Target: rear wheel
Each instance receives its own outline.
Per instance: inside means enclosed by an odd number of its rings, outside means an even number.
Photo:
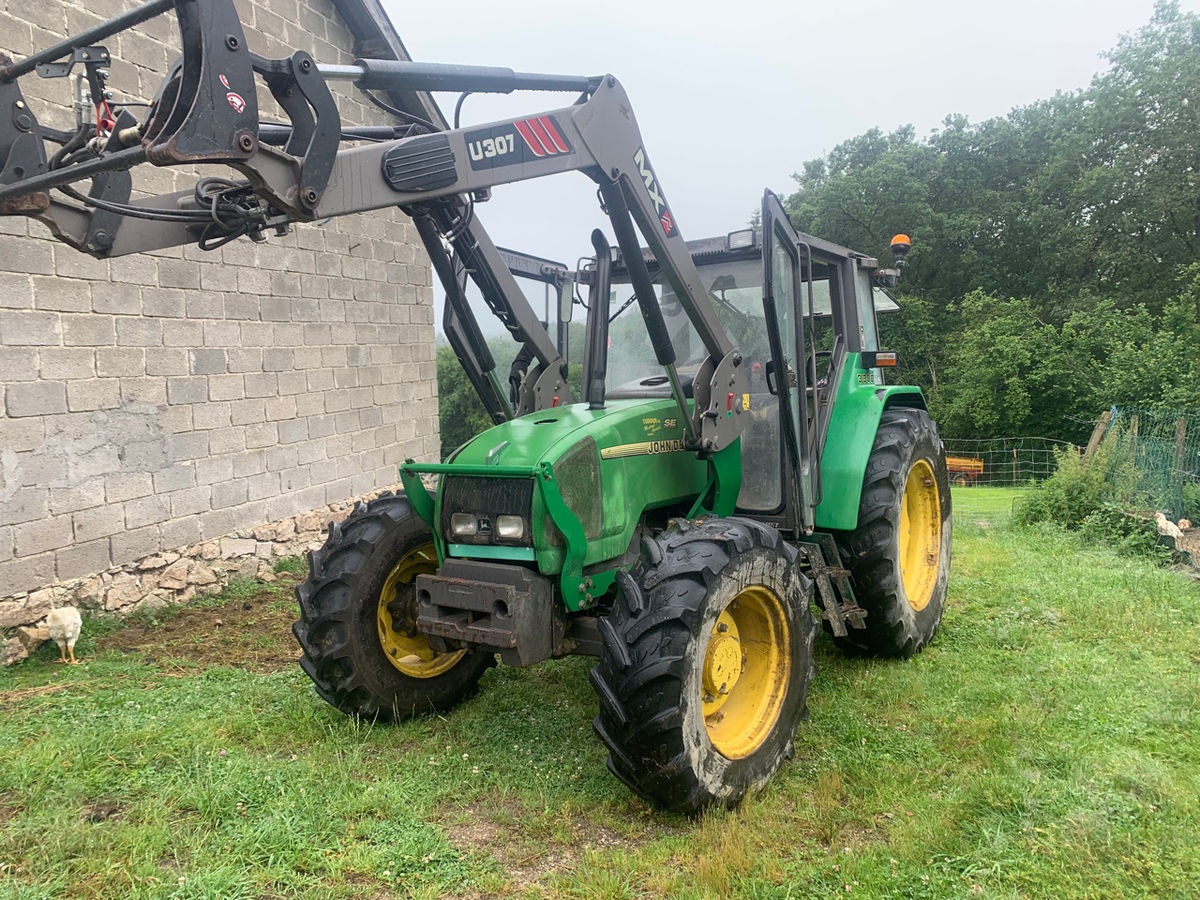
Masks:
[[[430,532],[404,497],[388,494],[359,507],[340,525],[332,525],[329,539],[321,549],[310,553],[310,577],[296,589],[301,617],[292,627],[304,653],[300,663],[321,697],[343,712],[364,718],[385,720],[405,718],[425,712],[448,709],[474,692],[482,674],[494,661],[493,654],[464,649],[451,652],[436,652],[416,629],[415,577],[437,570],[437,558]]]
[[[884,411],[866,469],[856,530],[843,535],[839,542],[851,573],[858,603],[867,611],[865,630],[851,629],[846,637],[836,640],[843,648],[873,655],[911,657],[933,637],[943,612],[950,561],[951,539],[951,499],[943,449],[935,424],[923,410],[900,409]]]
[[[812,674],[811,651],[813,631],[809,583],[800,571],[795,550],[772,529],[750,520],[712,518],[697,523],[679,522],[663,533],[627,579],[612,613],[600,621],[604,649],[590,676],[601,703],[594,729],[610,751],[608,768],[636,793],[666,808],[691,814],[711,805],[732,806],[768,780],[793,751],[796,725],[804,712],[808,685]]]

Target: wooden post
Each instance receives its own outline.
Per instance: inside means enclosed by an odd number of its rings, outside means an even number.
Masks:
[[[1084,459],[1088,460],[1093,456],[1100,444],[1112,420],[1112,414],[1111,410],[1106,410],[1097,421],[1087,445],[1084,455]]]
[[[1176,420],[1175,427],[1175,444],[1174,463],[1170,485],[1174,507],[1173,513],[1176,518],[1182,515],[1183,499],[1182,493],[1184,476],[1187,423],[1185,418],[1181,417]]]

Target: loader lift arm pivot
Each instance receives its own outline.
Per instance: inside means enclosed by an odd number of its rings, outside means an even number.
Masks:
[[[197,240],[203,249],[212,249],[243,234],[260,241],[266,228],[286,229],[290,221],[311,219],[311,208],[324,189],[341,141],[382,141],[446,128],[445,120],[431,95],[420,86],[452,88],[457,80],[487,73],[498,85],[546,87],[546,77],[520,75],[505,69],[455,66],[431,67],[404,59],[365,62],[360,66],[318,66],[302,50],[277,61],[248,53],[239,22],[230,4],[160,1],[144,5],[16,63],[0,52],[0,108],[12,110],[11,122],[0,121],[0,214],[25,214],[39,218],[64,242],[100,258]],[[96,68],[109,65],[108,49],[92,44],[175,8],[183,51],[142,123],[123,109],[111,128],[74,134],[40,127],[22,96],[17,79],[34,71],[41,77],[61,77],[83,62],[100,121],[102,84],[96,84]],[[515,406],[520,413],[551,404],[550,396],[566,395],[566,366],[507,271],[497,262],[491,241],[462,198],[448,197],[435,206],[407,210],[433,223],[440,233],[457,233],[451,254],[486,260],[469,268],[457,259],[445,268],[468,273],[477,281],[489,308],[537,365]],[[207,121],[209,143],[221,144],[212,127],[221,116],[250,120],[257,119],[252,72],[259,75],[291,122],[287,125],[258,121],[256,165],[241,171],[249,177],[239,183],[206,181],[205,197],[182,193],[129,203],[133,187],[128,169],[150,159],[160,166],[186,161],[162,150],[186,124],[185,113]],[[470,306],[447,306],[445,330],[493,421],[504,421],[514,413],[497,388],[491,359]],[[391,92],[389,110],[403,120],[402,126],[343,127],[325,80],[356,78],[373,83],[382,69],[385,79],[402,71],[406,90]],[[204,92],[207,53],[222,43],[224,68],[216,74],[223,95]],[[93,177],[87,205],[64,203],[51,189]],[[239,154],[249,153],[253,143],[247,127],[236,134]],[[77,154],[68,167],[59,160],[67,150],[78,151],[86,140],[95,152]],[[48,163],[44,138],[65,145]],[[262,171],[273,167],[281,189],[271,190]],[[577,91],[584,82],[571,78],[565,87]],[[439,240],[435,258],[446,253]]]
[[[0,55],[0,104],[22,113],[0,121],[0,214],[28,214],[46,223],[58,239],[101,258],[206,241],[212,245],[245,233],[261,240],[264,230],[400,205],[411,214],[448,294],[447,330],[490,414],[496,421],[545,405],[565,388],[566,368],[486,233],[473,218],[473,205],[495,186],[576,170],[599,185],[625,258],[640,258],[637,233],[645,240],[708,353],[696,377],[691,410],[674,369],[674,352],[648,278],[635,283],[640,310],[687,427],[688,447],[709,455],[730,445],[741,433],[739,398],[747,391],[748,375],[713,309],[648,158],[630,103],[614,76],[553,76],[493,68],[416,63],[399,60],[358,60],[354,66],[320,66],[301,50],[277,61],[250,54],[232,0],[154,0],[17,63]],[[20,77],[173,8],[179,24],[182,52],[143,122],[95,135],[95,152],[48,163],[44,135],[20,94]],[[426,91],[509,92],[518,88],[578,92],[571,106],[493,123],[418,133],[407,127],[396,138],[347,146],[326,79],[353,79],[363,88],[415,93],[430,125],[445,125]],[[510,409],[461,288],[460,271],[470,276],[509,330],[536,356],[514,411]],[[196,189],[133,200],[117,179],[114,198],[103,197],[102,176],[146,163],[161,166],[216,163],[232,167],[242,178],[200,181]],[[268,145],[258,118],[256,75],[263,79],[292,123],[283,149]],[[85,197],[69,185],[93,178],[92,197]],[[94,219],[107,213],[103,240],[97,240]],[[71,204],[49,192],[66,188]]]

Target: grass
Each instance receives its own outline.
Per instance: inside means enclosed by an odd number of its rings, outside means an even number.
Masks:
[[[595,708],[584,658],[487,673],[480,695],[448,715],[379,728],[349,720],[319,700],[296,665],[243,670],[231,635],[229,660],[189,659],[191,639],[129,650],[80,641],[86,665],[61,668],[42,656],[0,673],[0,897],[278,898],[287,897],[823,897],[1187,897],[1200,877],[1200,622],[1200,584],[1078,542],[1060,531],[987,529],[966,521],[956,530],[951,592],[941,633],[922,655],[909,662],[847,660],[820,639],[810,719],[799,728],[796,754],[764,792],[737,809],[692,820],[661,814],[632,796],[609,774],[589,724]],[[288,583],[207,609],[227,623],[249,602],[260,626],[287,599]],[[291,649],[286,629],[272,619],[270,638]],[[188,610],[162,625],[200,628]]]
[[[965,524],[976,525],[982,524],[991,527],[1004,527],[1012,524],[1014,504],[1027,494],[1031,488],[1025,487],[972,486],[951,487],[953,515],[956,526]]]

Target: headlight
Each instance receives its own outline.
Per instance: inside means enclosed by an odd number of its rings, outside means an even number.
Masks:
[[[521,540],[525,534],[525,522],[521,516],[513,515],[499,515],[496,520],[496,534],[501,540],[514,541]]]
[[[473,514],[461,513],[454,513],[451,517],[451,532],[454,537],[459,538],[474,537],[478,532],[478,520]]]

